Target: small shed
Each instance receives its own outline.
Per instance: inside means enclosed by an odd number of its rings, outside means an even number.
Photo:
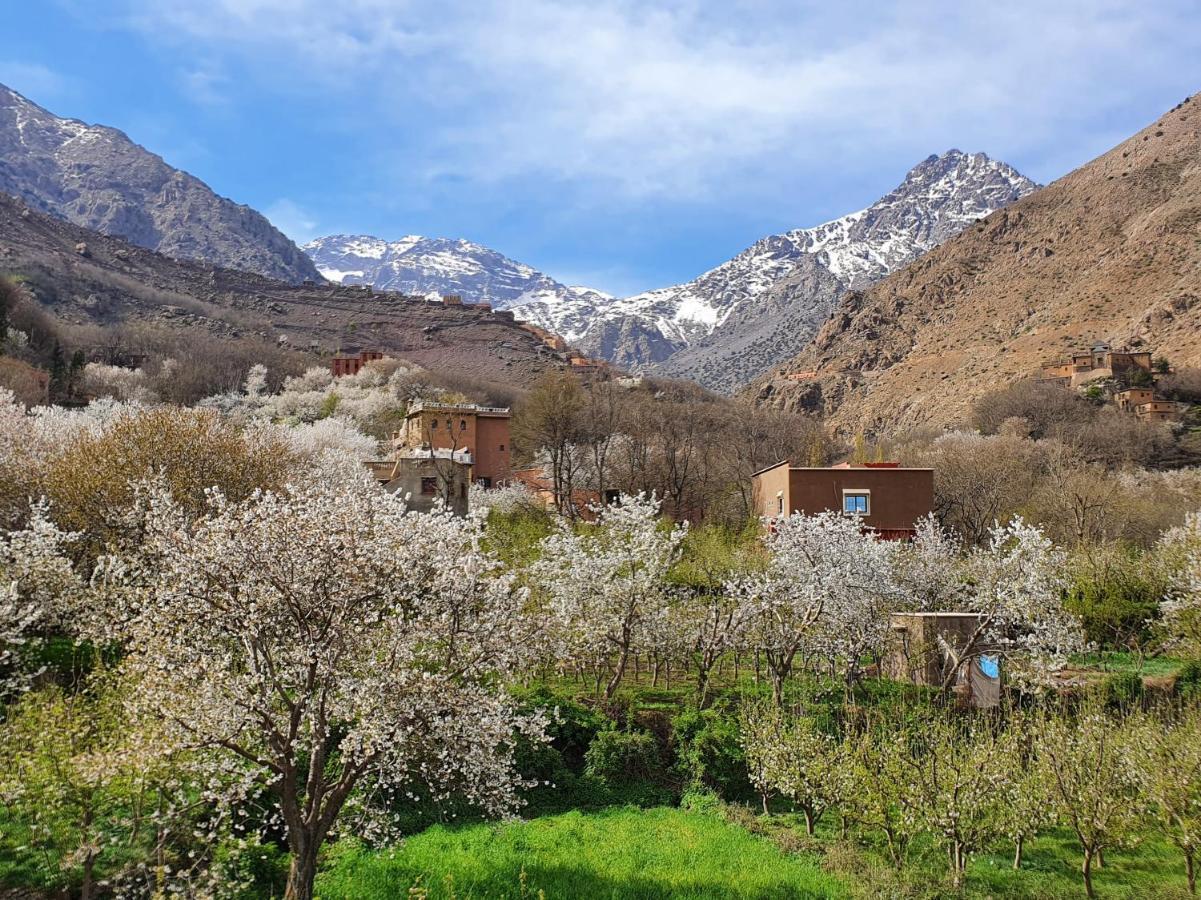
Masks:
[[[981,614],[967,612],[909,612],[892,614],[891,623],[891,636],[884,660],[884,673],[892,679],[932,687],[941,687],[952,668],[956,667],[956,654],[950,652],[952,648],[966,648],[981,623]],[[965,702],[977,707],[988,708],[1000,703],[1000,659],[985,646],[982,653],[974,653],[971,658],[959,666],[954,676],[954,690]]]

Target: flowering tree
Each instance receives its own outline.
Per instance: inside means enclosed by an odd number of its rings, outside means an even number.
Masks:
[[[1067,655],[1083,647],[1083,640],[1077,620],[1063,607],[1062,595],[1066,582],[1066,556],[1036,527],[1017,517],[1008,524],[993,527],[987,547],[974,551],[965,564],[970,589],[963,598],[964,610],[978,615],[978,624],[965,639],[955,644],[944,636],[938,639],[947,661],[942,688],[948,691],[966,665],[986,652],[1020,659],[1023,665],[1012,674],[1035,681],[1065,664]]]
[[[622,496],[619,501],[600,510],[597,524],[574,529],[567,523],[543,541],[541,559],[531,568],[535,579],[546,594],[553,615],[562,630],[567,650],[602,667],[615,657],[613,671],[604,692],[610,698],[619,685],[634,649],[660,633],[660,623],[666,619],[671,590],[666,576],[678,556],[687,528],[683,525],[668,528],[659,518],[659,501],[651,495]]]
[[[1142,788],[1141,775],[1130,734],[1100,709],[1087,708],[1075,719],[1048,717],[1040,730],[1039,756],[1058,815],[1075,833],[1083,852],[1082,875],[1087,897],[1095,897],[1091,868],[1106,848],[1122,845],[1130,838],[1145,811],[1145,793]]]
[[[848,747],[818,729],[811,718],[801,716],[789,722],[775,705],[760,705],[748,709],[743,715],[741,733],[752,781],[763,797],[766,812],[766,798],[771,791],[777,792],[801,808],[805,818],[807,834],[813,835],[816,823],[828,809],[847,799],[851,786]]]
[[[962,608],[967,588],[962,557],[962,542],[956,532],[942,527],[932,514],[919,519],[915,525],[916,533],[912,541],[899,547],[894,558],[894,576],[902,605],[908,609],[927,611],[955,610]]]
[[[516,729],[538,739],[541,720],[520,716],[500,686],[524,662],[529,635],[522,591],[480,550],[477,526],[451,516],[408,513],[399,499],[359,482],[322,481],[276,493],[258,493],[236,504],[211,491],[207,513],[194,520],[163,488],[151,491],[144,544],[138,555],[102,559],[95,581],[109,612],[108,634],[124,643],[123,670],[135,714],[158,729],[160,750],[211,750],[226,779],[246,790],[265,788],[272,796],[292,857],[286,897],[311,898],[318,851],[347,809],[360,815],[362,829],[386,825],[378,800],[393,804],[410,795],[409,783],[424,782],[437,798],[456,790],[490,812],[512,809],[518,784],[511,761]],[[237,793],[231,789],[214,797],[215,803],[234,806]]]
[[[1159,828],[1180,850],[1184,857],[1189,893],[1196,893],[1196,858],[1201,849],[1201,710],[1194,706],[1185,710],[1178,720],[1168,722],[1145,720],[1141,726],[1142,736],[1134,745],[1143,775],[1147,797],[1151,802],[1155,821]]]
[[[1170,643],[1177,649],[1194,657],[1201,656],[1201,511],[1187,515],[1184,524],[1165,532],[1160,542],[1160,550],[1168,562],[1172,572],[1170,591],[1163,604],[1164,623]]]
[[[859,644],[865,632],[859,632],[844,645],[831,629],[820,633],[817,627],[823,617],[846,626],[858,617],[879,616],[878,612],[865,612],[893,591],[890,568],[891,548],[863,531],[856,519],[828,511],[812,516],[797,514],[776,521],[773,533],[766,540],[771,559],[764,570],[730,581],[728,592],[743,598],[756,609],[750,637],[763,652],[777,705],[782,703],[784,683],[791,672],[797,655],[807,645],[833,653],[849,651],[851,643]],[[855,627],[870,630],[872,638],[888,623],[885,615],[882,624],[877,621],[857,623]]]
[[[64,551],[74,536],[61,531],[49,521],[46,504],[40,503],[33,506],[31,521],[26,529],[0,535],[0,697],[27,687],[29,672],[24,671],[21,663],[22,649],[35,629],[54,625],[81,586]]]
[[[1000,812],[1008,777],[1007,756],[999,750],[997,734],[987,728],[966,728],[959,722],[937,717],[921,723],[910,736],[906,761],[911,773],[910,780],[913,790],[909,797],[909,813],[947,849],[953,883],[956,888],[962,887],[968,857],[1001,832]]]

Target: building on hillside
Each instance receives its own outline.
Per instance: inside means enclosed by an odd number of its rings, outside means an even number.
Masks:
[[[792,466],[787,460],[754,473],[752,477],[753,503],[758,514],[767,520],[798,513],[814,514],[825,511],[837,511],[860,519],[864,527],[873,529],[881,538],[907,540],[914,536],[916,522],[933,511],[933,470],[928,468],[904,468],[895,463],[843,464],[826,468]]]
[[[377,351],[363,350],[352,348],[347,350],[338,352],[331,360],[331,371],[334,377],[339,377],[356,374],[371,361],[383,359],[383,353]]]
[[[1113,393],[1113,400],[1118,409],[1125,412],[1136,412],[1139,406],[1146,403],[1153,402],[1155,398],[1155,391],[1150,388],[1129,388]]]
[[[1180,420],[1188,408],[1189,404],[1158,398],[1154,398],[1137,404],[1134,408],[1134,413],[1140,420],[1148,422],[1172,422]]]
[[[989,653],[973,654],[971,659],[961,662],[950,649],[966,649],[983,619],[978,613],[952,612],[912,612],[893,614],[890,621],[891,633],[883,658],[883,673],[892,679],[930,687],[941,687],[948,679],[955,694],[964,705],[989,708],[999,705],[1001,693],[999,656]]]
[[[1113,350],[1107,343],[1099,343],[1086,352],[1072,353],[1070,362],[1042,367],[1042,380],[1059,382],[1071,387],[1077,387],[1103,378],[1117,378],[1128,380],[1142,372],[1149,377],[1152,372],[1152,351],[1139,351],[1128,349]]]
[[[549,510],[556,510],[556,500],[552,479],[540,465],[512,471],[512,482],[523,486],[540,505]],[[570,504],[575,515],[586,520],[593,519],[592,508],[616,502],[620,496],[620,490],[607,490],[602,493],[593,489],[577,488],[572,491]]]
[[[447,306],[463,306],[463,299],[461,295],[449,294],[442,296],[442,303]]]
[[[511,478],[510,412],[509,408],[485,407],[473,404],[448,404],[417,401],[408,410],[403,428],[393,435],[393,447],[398,451],[438,450],[463,451],[468,455],[472,481],[485,487],[498,486]]]
[[[456,515],[466,516],[468,509],[472,467],[469,454],[464,451],[434,450],[402,450],[394,460],[370,461],[365,463],[375,478],[386,490],[406,496],[408,509],[429,513],[444,506]]]

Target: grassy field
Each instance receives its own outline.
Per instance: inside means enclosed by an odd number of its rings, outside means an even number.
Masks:
[[[391,854],[350,848],[336,855],[319,879],[318,894],[324,900],[370,900],[403,897],[415,883],[427,888],[429,898],[536,898],[541,890],[547,898],[591,898],[711,900],[722,898],[777,900],[850,896],[841,879],[823,872],[814,856],[785,854],[772,843],[714,815],[667,808],[645,810],[625,806],[590,814],[574,812],[517,823],[470,826],[454,829],[437,826],[411,838]]]
[[[415,885],[426,890],[428,898],[466,900],[544,898],[610,898],[624,900],[724,898],[896,898],[906,900],[965,897],[1041,900],[1082,897],[1078,847],[1069,832],[1059,831],[1040,837],[1027,848],[1022,870],[1013,871],[1010,847],[973,856],[962,892],[951,889],[942,852],[927,840],[917,842],[901,872],[894,870],[872,838],[838,841],[834,822],[823,822],[816,838],[805,838],[799,818],[785,815],[760,818],[747,811],[732,823],[715,813],[666,808],[644,810],[622,807],[589,814],[574,812],[516,823],[448,828],[437,826],[411,838],[394,851],[367,851],[349,844],[333,853],[317,885],[321,900],[377,900],[406,896]],[[1173,900],[1188,897],[1180,854],[1166,842],[1145,839],[1132,849],[1107,851],[1105,866],[1094,873],[1098,895],[1106,900]]]

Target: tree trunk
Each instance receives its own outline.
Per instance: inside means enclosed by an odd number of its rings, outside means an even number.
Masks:
[[[312,900],[317,863],[317,847],[315,843],[306,838],[297,842],[300,849],[292,854],[291,864],[284,896],[284,900]]]
[[[606,686],[605,693],[605,699],[611,699],[621,681],[628,662],[628,657],[629,653],[628,648],[623,648],[620,654],[617,667],[612,677]]]
[[[1096,850],[1095,857],[1095,866],[1097,869],[1101,869],[1105,868],[1104,848],[1102,847]]]
[[[806,825],[806,831],[808,836],[813,836],[814,832],[815,820],[813,810],[808,807],[804,807],[803,809]]]
[[[1019,835],[1015,840],[1015,850],[1012,867],[1015,871],[1021,869],[1023,851],[1024,839],[1024,835]]]
[[[1093,852],[1090,850],[1085,850],[1082,866],[1082,874],[1087,898],[1095,898],[1095,893],[1092,882],[1092,872]]]
[[[765,815],[769,814],[768,795],[766,791],[761,792],[761,796],[763,812]]]
[[[1194,865],[1194,855],[1190,852],[1185,852],[1186,872],[1188,887],[1190,894],[1196,894],[1196,879]]]

